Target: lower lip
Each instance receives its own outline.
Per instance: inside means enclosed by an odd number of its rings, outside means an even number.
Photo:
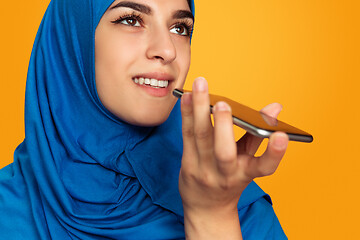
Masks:
[[[135,83],[136,85],[144,90],[150,95],[156,97],[163,97],[168,95],[169,93],[169,85],[165,88],[156,88],[146,85],[142,85]]]

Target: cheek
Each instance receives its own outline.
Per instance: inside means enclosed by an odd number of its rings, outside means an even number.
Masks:
[[[131,36],[128,36],[122,32],[113,29],[107,30],[108,29],[102,30],[101,34],[98,33],[95,44],[95,75],[97,91],[101,101],[106,108],[110,111],[117,107],[116,101],[125,100],[118,97],[122,95],[125,99],[127,88],[133,83],[129,81],[131,74],[131,67],[135,65],[134,63],[139,57],[140,52],[138,40]]]
[[[139,46],[136,39],[130,39],[124,35],[116,34],[112,34],[111,36],[98,39],[96,41],[95,53],[96,57],[95,64],[96,62],[96,71],[106,74],[118,74],[122,72],[127,69],[130,64],[135,61],[139,51]]]
[[[185,42],[181,42],[178,44],[177,53],[177,63],[179,67],[179,78],[182,79],[183,83],[181,84],[184,84],[185,79],[189,70],[191,57],[191,50],[190,45],[188,42],[184,43]]]
[[[178,37],[177,36],[173,38],[173,41],[174,43],[177,47],[177,56],[179,63],[183,66],[187,68],[189,68],[190,62],[191,52],[191,48],[190,41],[188,38]]]

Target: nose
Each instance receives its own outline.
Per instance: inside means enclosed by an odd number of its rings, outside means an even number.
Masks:
[[[146,51],[146,55],[148,59],[152,59],[159,60],[164,64],[166,64],[170,63],[175,60],[176,56],[176,48],[172,39],[171,34],[168,28],[162,27],[163,28],[158,27],[152,30],[149,34],[149,39],[148,46]]]

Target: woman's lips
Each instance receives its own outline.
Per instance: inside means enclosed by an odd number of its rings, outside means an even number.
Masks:
[[[136,76],[132,78],[133,82],[143,89],[149,94],[156,97],[161,97],[165,96],[169,94],[169,82],[173,81],[174,79],[171,75],[164,73],[158,73],[154,72],[156,73],[148,73],[136,75]]]
[[[150,72],[148,73],[142,73],[134,76],[133,79],[136,78],[147,78],[152,79],[163,80],[172,81],[176,79],[170,74],[163,72]]]
[[[133,78],[133,81],[137,84],[141,85],[145,85],[150,86],[156,88],[166,88],[168,86],[169,82],[168,80],[160,80],[152,78],[148,78],[140,77],[138,78]]]

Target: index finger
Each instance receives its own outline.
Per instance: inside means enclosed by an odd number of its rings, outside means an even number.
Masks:
[[[200,160],[207,161],[212,159],[213,149],[213,129],[210,114],[210,103],[208,91],[208,87],[207,83],[205,79],[200,77],[195,80],[193,88],[193,104],[194,126],[194,132],[195,140]]]

